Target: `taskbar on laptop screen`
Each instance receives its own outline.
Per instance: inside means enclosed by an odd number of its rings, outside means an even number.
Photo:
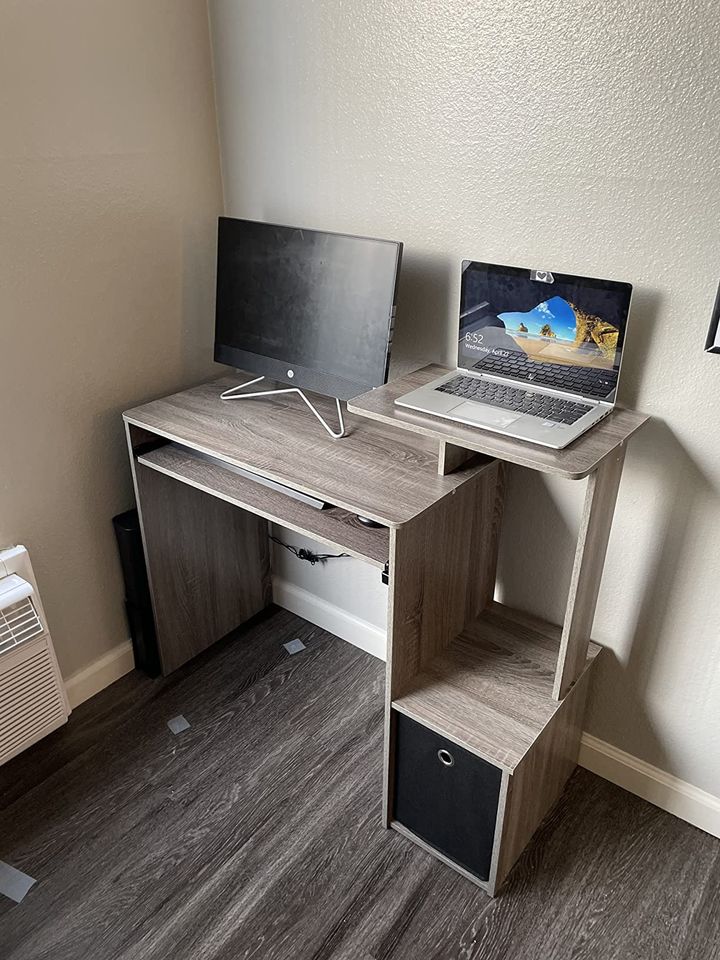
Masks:
[[[611,393],[616,385],[632,287],[627,283],[465,261],[462,276],[458,357],[458,366],[569,389],[575,384],[589,394],[600,397]]]

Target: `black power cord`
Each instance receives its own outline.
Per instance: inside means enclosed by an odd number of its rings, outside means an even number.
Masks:
[[[278,538],[271,535],[270,540],[288,550],[292,553],[299,559],[307,561],[312,565],[319,563],[323,565],[330,559],[348,558],[351,556],[347,553],[333,554],[318,554],[310,550],[303,548],[298,548],[293,545],[284,542]]]

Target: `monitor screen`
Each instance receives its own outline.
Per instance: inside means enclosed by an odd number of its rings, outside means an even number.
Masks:
[[[402,249],[399,243],[221,217],[219,221],[215,353],[215,360],[345,400],[386,381],[392,318]]]
[[[599,383],[611,386],[616,383],[632,290],[629,283],[466,261],[462,272],[458,366],[510,375],[519,379],[547,381],[558,368],[590,368],[607,373],[605,378],[599,373]]]

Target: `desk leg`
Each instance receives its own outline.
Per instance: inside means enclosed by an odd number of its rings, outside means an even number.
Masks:
[[[588,649],[613,517],[624,462],[625,450],[621,445],[612,456],[604,461],[598,469],[589,477],[573,569],[553,691],[554,698],[560,700],[566,695],[585,667]]]
[[[135,462],[136,495],[141,522],[163,674],[167,675],[271,603],[269,546],[267,521]]]

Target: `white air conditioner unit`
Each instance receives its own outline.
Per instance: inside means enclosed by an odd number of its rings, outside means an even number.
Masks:
[[[0,765],[65,723],[70,713],[69,706],[27,550],[22,545],[0,551]]]

